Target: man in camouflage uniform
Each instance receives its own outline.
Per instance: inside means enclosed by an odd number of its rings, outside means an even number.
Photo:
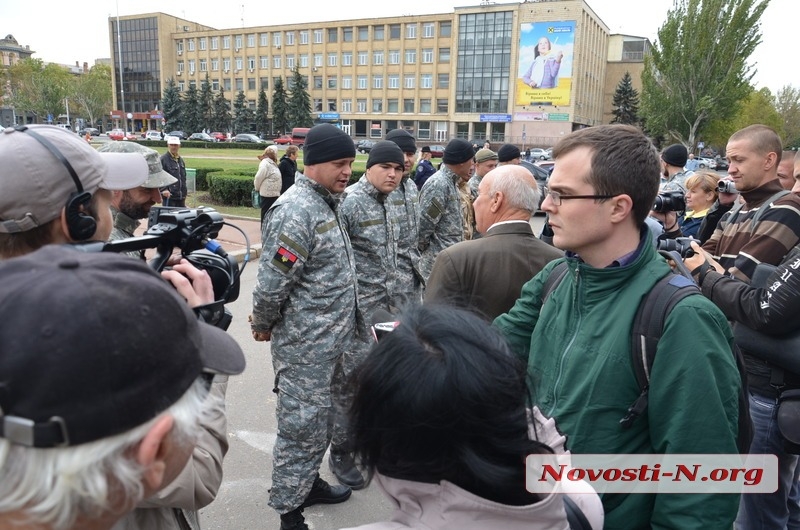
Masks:
[[[332,388],[336,371],[341,378],[342,357],[352,352],[357,339],[358,313],[355,262],[349,238],[337,215],[340,198],[348,183],[355,154],[354,142],[342,131],[329,123],[310,128],[304,148],[304,175],[298,175],[294,185],[276,201],[265,217],[262,230],[262,249],[256,287],[253,294],[252,333],[256,341],[271,340],[277,402],[278,436],[274,447],[272,485],[269,503],[281,516],[281,530],[306,530],[302,508],[318,503],[338,503],[348,499],[352,490],[346,486],[331,486],[319,477],[318,471],[329,441],[341,444],[344,434],[332,429]]]
[[[148,163],[148,178],[141,186],[129,190],[117,191],[112,192],[111,209],[113,217],[113,227],[109,240],[112,241],[132,238],[142,219],[146,219],[152,206],[161,202],[161,195],[160,188],[172,185],[177,182],[176,178],[163,170],[159,158],[158,152],[134,142],[107,142],[98,148],[98,152],[121,152],[140,153]],[[143,251],[132,251],[124,253],[143,260]]]
[[[397,285],[391,299],[391,303],[394,307],[401,308],[409,304],[417,304],[421,302],[423,283],[423,277],[419,269],[420,255],[418,245],[419,223],[420,214],[419,203],[419,192],[417,186],[410,178],[410,173],[415,161],[416,145],[414,137],[404,129],[394,129],[387,134],[386,139],[398,145],[405,157],[405,164],[402,179],[396,190],[390,194],[389,199],[396,212],[400,229],[400,238],[398,242],[398,265],[396,271],[396,279]]]
[[[447,145],[444,152],[442,168],[427,181],[420,192],[420,209],[419,242],[418,247],[421,253],[420,268],[424,281],[428,279],[435,259],[440,251],[454,244],[464,240],[462,201],[458,189],[458,183],[468,181],[473,172],[475,151],[470,143],[462,139],[453,139]]]

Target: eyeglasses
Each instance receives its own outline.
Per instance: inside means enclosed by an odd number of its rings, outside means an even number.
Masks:
[[[552,191],[548,188],[544,188],[545,194],[549,196],[554,206],[561,206],[563,200],[574,199],[590,199],[594,200],[609,199],[617,196],[621,194],[607,195],[564,195],[556,191]]]

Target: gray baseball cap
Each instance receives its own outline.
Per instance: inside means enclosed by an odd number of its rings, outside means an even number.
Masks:
[[[178,181],[177,179],[164,170],[161,164],[158,152],[152,149],[135,142],[127,141],[112,141],[104,144],[97,149],[98,152],[113,153],[139,153],[146,159],[148,166],[148,178],[141,186],[147,188],[159,188],[171,185]]]

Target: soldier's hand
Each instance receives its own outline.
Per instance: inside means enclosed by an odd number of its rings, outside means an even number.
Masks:
[[[270,341],[271,339],[271,332],[262,332],[252,331],[252,335],[255,341],[261,342],[264,341]]]

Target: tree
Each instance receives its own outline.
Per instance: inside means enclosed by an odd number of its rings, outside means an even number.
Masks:
[[[287,114],[287,119],[291,127],[311,127],[313,124],[313,119],[311,115],[311,102],[309,93],[307,91],[307,83],[304,77],[300,73],[298,68],[295,68],[293,72],[291,92],[288,103]]]
[[[77,103],[79,113],[87,117],[93,127],[101,117],[108,115],[112,107],[111,66],[104,64],[96,64],[85,74],[77,77],[70,100]]]
[[[165,131],[180,130],[183,127],[182,116],[183,105],[178,88],[173,78],[169,78],[163,93],[163,97],[161,102],[161,106],[165,122]]]
[[[289,128],[287,95],[281,78],[276,78],[272,98],[273,120],[274,129],[281,134],[285,133]]]
[[[54,120],[65,111],[65,98],[71,94],[72,86],[72,77],[68,70],[56,64],[52,63],[46,65],[39,59],[24,59],[9,68],[10,97],[9,102],[19,111],[29,111],[37,115],[37,121],[44,119],[51,114]]]
[[[734,114],[737,103],[750,93],[750,82],[755,72],[747,61],[761,40],[759,21],[770,0],[675,0],[675,6],[667,13],[667,19],[658,32],[658,38],[645,62],[642,95],[642,116],[646,121],[649,130],[675,139],[693,148],[704,129],[712,119],[726,120]]]
[[[750,125],[757,124],[762,124],[773,128],[783,138],[783,121],[775,106],[775,99],[770,90],[765,87],[757,91],[753,90],[738,104],[732,117],[726,120],[712,120],[706,128],[702,138],[708,145],[722,146],[726,145],[728,139],[733,133]]]
[[[233,105],[233,133],[236,134],[246,132],[251,129],[251,125],[254,120],[253,111],[247,107],[245,94],[241,89],[237,95]]]
[[[199,97],[199,108],[200,120],[203,128],[211,126],[213,115],[213,94],[208,74],[206,72],[206,76],[201,86]]]
[[[789,147],[800,148],[800,90],[789,85],[786,85],[778,91],[775,103],[776,109],[783,119],[784,141],[784,145]]]
[[[268,131],[269,118],[268,117],[268,100],[265,91],[262,89],[259,94],[255,118],[256,130],[260,133],[266,135]]]
[[[212,115],[211,128],[216,131],[227,132],[230,130],[231,119],[230,114],[230,105],[224,94],[224,88],[220,85],[220,90],[214,98]]]
[[[182,103],[184,110],[182,114],[183,128],[187,134],[192,134],[200,131],[203,127],[203,121],[202,110],[199,103],[199,95],[195,84],[190,83],[188,89],[183,98]]]
[[[640,121],[638,116],[640,99],[638,91],[633,87],[630,73],[626,71],[623,77],[617,87],[613,99],[613,109],[612,113],[614,117],[611,123],[617,123],[638,125]]]

